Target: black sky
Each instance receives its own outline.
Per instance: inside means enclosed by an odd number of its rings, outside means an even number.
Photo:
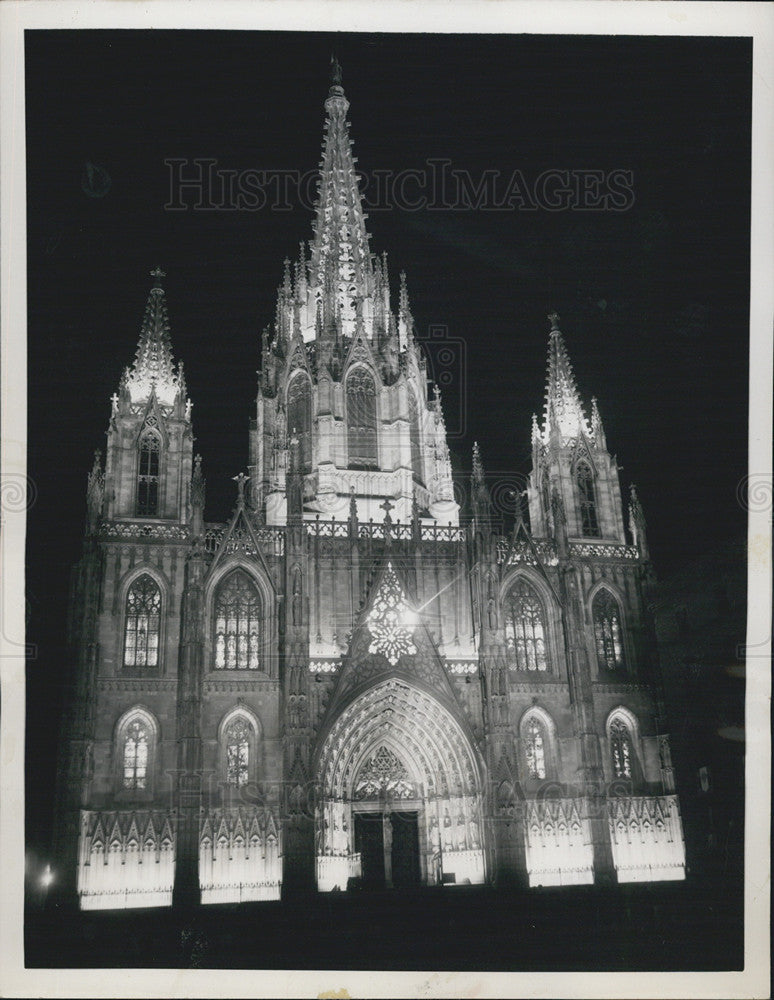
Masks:
[[[282,211],[169,211],[169,158],[215,158],[221,168],[310,171],[319,161],[331,49],[342,62],[359,171],[421,169],[437,157],[475,178],[495,168],[505,182],[516,169],[530,182],[546,169],[631,170],[635,198],[628,212],[372,209],[368,222],[374,252],[388,251],[393,285],[404,268],[420,337],[442,324],[456,360],[443,398],[455,466],[468,472],[472,442],[479,440],[493,485],[529,471],[530,414],[542,411],[548,311],[557,309],[584,400],[597,395],[610,447],[623,466],[622,485],[637,482],[658,574],[670,573],[745,530],[736,487],[746,471],[747,443],[751,42],[746,39],[435,35],[339,35],[253,32],[49,31],[26,34],[29,415],[28,471],[37,486],[37,501],[28,514],[28,637],[38,648],[29,670],[28,697],[36,706],[38,733],[28,746],[28,829],[32,843],[44,844],[50,825],[52,757],[63,682],[66,593],[82,537],[86,475],[95,448],[104,448],[111,396],[134,352],[153,266],[164,267],[175,357],[183,359],[208,486],[207,520],[225,519],[234,500],[233,475],[246,467],[248,420],[253,411],[261,327],[271,322],[284,259],[312,236],[308,206]]]

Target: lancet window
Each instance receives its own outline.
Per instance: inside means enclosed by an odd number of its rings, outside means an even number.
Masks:
[[[617,601],[609,591],[603,588],[595,596],[593,604],[593,615],[595,638],[598,662],[600,669],[611,671],[622,669],[624,664],[620,609]]]
[[[216,596],[214,622],[215,669],[260,669],[261,621],[261,600],[256,586],[243,570],[235,570],[223,581]]]
[[[378,468],[376,389],[373,377],[366,369],[359,367],[351,371],[346,381],[347,431],[349,466],[357,468]]]
[[[161,612],[161,593],[159,587],[150,575],[144,574],[133,582],[128,592],[126,600],[124,636],[124,653],[123,662],[124,668],[156,668],[159,664],[160,628]]]
[[[506,600],[505,619],[506,643],[518,670],[547,671],[545,611],[541,600],[533,588],[526,580],[520,579],[511,589]]]

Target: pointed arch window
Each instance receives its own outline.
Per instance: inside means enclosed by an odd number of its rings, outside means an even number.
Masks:
[[[124,731],[123,750],[123,777],[122,784],[124,789],[135,790],[146,790],[148,781],[149,746],[153,737],[149,727],[140,717],[130,720]]]
[[[581,532],[584,537],[600,537],[600,532],[597,514],[596,493],[593,473],[587,462],[583,461],[579,463],[576,469],[576,480],[578,491],[581,526]]]
[[[347,431],[349,467],[378,468],[376,397],[376,386],[372,375],[366,369],[359,367],[351,371],[346,381]]]
[[[139,455],[137,497],[137,516],[157,516],[159,508],[159,479],[161,440],[156,432],[148,430],[142,434],[139,444]]]
[[[546,778],[546,734],[545,727],[541,721],[533,715],[528,720],[524,733],[524,748],[527,773],[530,778],[542,780]]]
[[[546,622],[543,604],[533,587],[525,579],[520,579],[511,589],[506,600],[505,619],[506,644],[518,670],[522,670],[543,672],[547,670],[546,640]]]
[[[608,590],[603,588],[596,595],[593,602],[593,616],[597,658],[600,669],[611,671],[623,669],[624,663],[620,609],[616,599]]]
[[[632,778],[632,762],[633,752],[631,734],[628,726],[619,718],[615,718],[610,725],[609,735],[613,772],[615,778]]]
[[[299,442],[299,455],[302,473],[307,473],[311,471],[312,459],[312,435],[311,431],[312,413],[311,388],[309,380],[305,374],[299,373],[291,379],[287,392],[287,430],[289,436],[295,434]]]
[[[415,480],[421,483],[423,479],[420,430],[420,416],[419,409],[416,398],[413,391],[409,390],[409,426],[412,470]]]
[[[243,570],[235,570],[222,583],[217,593],[215,604],[214,632],[215,646],[215,669],[260,669],[261,623],[261,600],[256,586]]]
[[[237,716],[228,725],[225,732],[226,769],[226,781],[230,785],[239,787],[245,785],[249,781],[251,747],[254,737],[254,729],[249,720],[242,716]]]
[[[159,587],[150,575],[144,573],[133,582],[128,592],[126,600],[123,665],[125,669],[138,668],[158,668],[159,662],[161,608],[161,592]]]

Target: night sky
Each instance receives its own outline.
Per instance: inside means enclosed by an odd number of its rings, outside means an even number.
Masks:
[[[253,415],[261,329],[272,321],[283,259],[312,237],[309,204],[286,209],[169,211],[171,158],[211,158],[228,170],[311,171],[319,164],[331,49],[341,60],[355,155],[365,181],[373,171],[428,170],[429,161],[444,159],[476,183],[487,170],[498,171],[498,192],[517,169],[530,185],[545,169],[632,171],[634,199],[627,211],[367,207],[372,251],[388,251],[395,306],[399,271],[405,270],[419,338],[442,326],[450,355],[432,346],[430,370],[441,380],[454,467],[468,475],[472,442],[478,440],[496,494],[530,470],[530,413],[542,413],[549,311],[557,309],[584,402],[597,395],[610,449],[622,464],[621,485],[638,484],[657,573],[663,577],[743,533],[746,521],[736,489],[747,468],[747,426],[751,42],[744,39],[514,36],[342,35],[249,32],[53,31],[26,34],[29,417],[28,471],[38,490],[28,517],[27,561],[28,639],[38,649],[28,671],[28,704],[35,703],[33,739],[28,741],[28,837],[42,851],[50,832],[56,734],[68,668],[64,653],[67,587],[83,538],[86,478],[95,448],[104,448],[111,402],[124,366],[132,362],[153,266],[164,268],[175,358],[183,360],[207,485],[207,520],[225,520],[236,497],[232,477],[247,465],[248,419]]]

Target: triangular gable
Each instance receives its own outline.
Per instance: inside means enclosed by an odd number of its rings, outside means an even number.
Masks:
[[[335,716],[343,703],[357,690],[383,677],[398,675],[408,680],[418,679],[428,688],[458,707],[458,700],[435,644],[422,617],[416,600],[399,567],[389,556],[385,556],[374,575],[367,600],[355,627],[325,713],[326,719]]]
[[[210,577],[222,560],[234,554],[257,558],[269,582],[273,586],[271,574],[265,560],[254,528],[250,521],[243,504],[239,503],[228,527],[224,533],[218,548],[209,569]]]
[[[140,438],[145,430],[150,427],[157,431],[162,438],[162,442],[165,448],[169,445],[169,440],[166,428],[166,418],[159,404],[155,391],[155,386],[151,386],[151,391],[134,438],[134,443],[135,447],[138,445]]]
[[[352,365],[359,363],[363,363],[367,365],[376,379],[377,383],[381,384],[381,376],[370,345],[362,332],[358,332],[353,339],[344,364],[343,369],[346,378],[346,373]]]
[[[561,606],[562,600],[549,574],[547,573],[543,559],[523,519],[519,518],[514,527],[511,537],[506,558],[501,564],[501,578],[515,566],[519,565],[518,561],[511,562],[511,555],[517,551],[519,544],[525,544],[534,558],[534,568],[538,571],[559,605]]]
[[[298,369],[303,369],[307,374],[311,381],[312,375],[308,362],[305,344],[300,334],[293,336],[289,346],[288,359],[285,368],[287,378]]]

